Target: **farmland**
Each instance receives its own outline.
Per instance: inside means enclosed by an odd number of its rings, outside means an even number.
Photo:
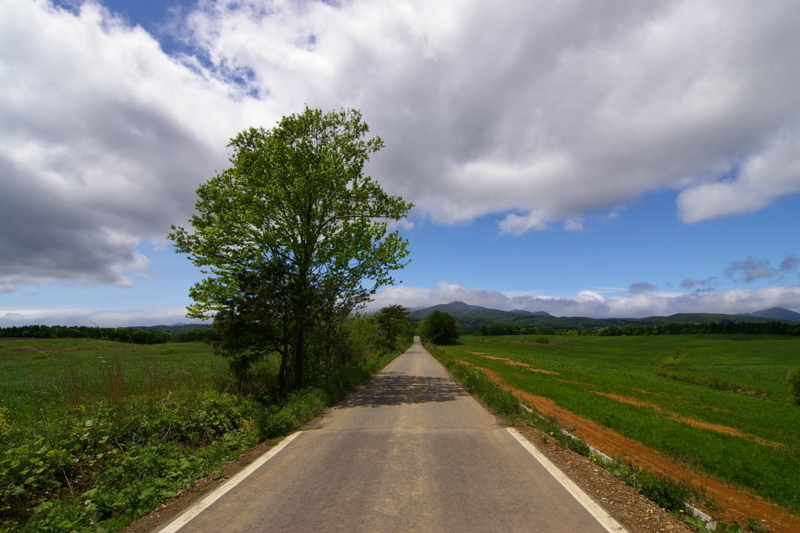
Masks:
[[[558,406],[662,452],[679,463],[750,490],[793,511],[800,513],[800,407],[790,404],[787,371],[800,363],[800,339],[788,337],[705,335],[672,335],[666,336],[614,337],[564,336],[463,337],[459,346],[441,348],[459,360],[492,371],[513,388],[553,400]]]

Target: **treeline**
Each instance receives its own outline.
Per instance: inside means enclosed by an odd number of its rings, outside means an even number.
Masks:
[[[0,338],[87,338],[139,344],[160,344],[178,340],[168,333],[141,329],[135,330],[124,328],[107,328],[80,326],[60,326],[29,325],[0,328]]]
[[[568,329],[498,325],[483,326],[474,331],[474,335],[485,336],[522,335],[578,335],[601,336],[629,336],[662,335],[709,334],[746,334],[789,335],[800,336],[800,324],[796,324],[781,322],[767,322],[763,323],[704,323],[688,324],[676,323],[651,326],[613,326],[598,328],[574,329]]]

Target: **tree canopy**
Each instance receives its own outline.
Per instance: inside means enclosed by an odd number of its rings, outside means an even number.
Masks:
[[[391,350],[395,349],[397,345],[398,337],[411,337],[411,325],[409,319],[409,311],[401,305],[396,304],[380,309],[375,315],[375,320],[382,334],[382,341],[385,347]]]
[[[407,241],[396,232],[388,232],[387,222],[403,219],[412,205],[401,198],[387,194],[371,177],[364,175],[363,168],[370,156],[384,145],[379,137],[367,138],[369,129],[356,109],[328,113],[307,108],[301,113],[284,117],[274,129],[249,128],[230,141],[232,166],[197,188],[196,213],[190,220],[193,231],[173,226],[170,236],[177,248],[208,276],[189,290],[194,303],[188,310],[193,318],[215,314],[215,326],[220,332],[219,351],[231,358],[232,368],[240,372],[269,352],[276,351],[281,355],[280,381],[282,394],[304,381],[306,372],[337,359],[323,347],[342,321],[365,302],[379,287],[394,283],[391,272],[406,265]]]
[[[436,310],[431,313],[422,323],[420,333],[420,335],[435,344],[442,345],[452,345],[456,344],[459,336],[459,330],[457,322],[450,314]]]

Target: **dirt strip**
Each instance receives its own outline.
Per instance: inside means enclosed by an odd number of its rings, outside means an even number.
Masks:
[[[473,355],[477,355],[483,358],[487,359],[500,361],[508,365],[513,366],[519,366],[527,368],[533,372],[552,375],[560,375],[559,372],[531,367],[529,364],[524,363],[501,357],[489,355],[483,353],[477,352],[466,352]]]
[[[749,516],[760,520],[775,532],[793,532],[800,533],[800,517],[794,516],[787,510],[733,485],[719,481],[709,475],[683,467],[667,456],[640,442],[624,436],[591,420],[579,416],[559,406],[550,399],[511,387],[494,371],[457,359],[459,363],[480,369],[490,378],[495,381],[504,389],[510,392],[524,404],[536,409],[542,414],[556,417],[560,425],[606,455],[628,461],[641,468],[646,468],[651,472],[681,481],[688,480],[697,486],[705,487],[707,495],[724,508],[723,513],[707,510],[708,514],[721,518],[728,522],[746,523]]]
[[[787,448],[787,444],[767,440],[752,434],[746,433],[736,428],[728,426],[695,419],[681,415],[672,411],[666,410],[658,405],[622,395],[591,390],[587,391],[619,402],[641,407],[648,407],[653,409],[658,412],[666,414],[669,419],[699,428],[739,437],[751,440],[761,445],[768,446],[775,448]]]

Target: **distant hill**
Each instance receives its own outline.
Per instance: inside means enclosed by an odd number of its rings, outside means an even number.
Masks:
[[[539,311],[533,312],[525,310],[512,310],[511,313],[515,313],[522,314],[537,316],[554,316],[544,311]]]
[[[744,316],[751,316],[765,318],[774,320],[785,321],[800,322],[800,313],[795,312],[781,307],[775,307],[751,313],[743,313]]]
[[[560,329],[574,329],[597,328],[615,326],[653,326],[673,323],[682,324],[711,323],[765,323],[777,320],[786,321],[800,321],[800,314],[784,309],[781,310],[792,315],[779,315],[786,318],[758,314],[773,311],[766,310],[755,313],[735,315],[698,313],[684,313],[667,316],[656,316],[638,319],[624,318],[599,319],[587,317],[555,317],[543,311],[531,312],[522,310],[504,311],[466,304],[460,300],[413,311],[408,315],[412,322],[423,320],[436,310],[448,313],[465,329],[475,329],[485,326],[497,325],[531,327],[546,327]],[[795,314],[798,318],[788,318]]]
[[[158,332],[165,332],[173,335],[201,329],[207,329],[211,327],[211,323],[195,323],[191,324],[179,324],[167,325],[145,326],[134,326],[125,328],[126,329],[141,330],[146,330]]]

